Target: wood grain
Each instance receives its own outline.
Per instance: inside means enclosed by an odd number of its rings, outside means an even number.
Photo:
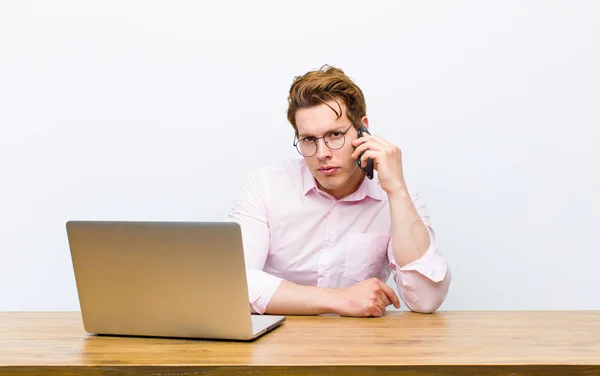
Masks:
[[[251,343],[202,340],[97,336],[84,333],[79,312],[60,312],[0,313],[0,374],[23,374],[108,375],[117,374],[192,375],[257,374],[274,375],[283,373],[291,375],[328,374],[361,375],[367,374],[432,375],[476,374],[481,375],[560,375],[583,375],[600,374],[600,311],[473,311],[441,312],[429,315],[406,312],[389,312],[382,318],[345,318],[334,316],[289,316],[281,327]]]

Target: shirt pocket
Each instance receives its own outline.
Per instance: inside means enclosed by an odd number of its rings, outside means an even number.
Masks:
[[[344,249],[344,263],[343,276],[356,281],[362,281],[374,277],[378,277],[388,262],[387,251],[390,235],[383,233],[374,234],[362,233],[351,233],[346,236],[346,241]]]

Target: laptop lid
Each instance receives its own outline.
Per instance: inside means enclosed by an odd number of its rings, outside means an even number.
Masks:
[[[247,340],[254,338],[248,294],[240,225],[233,222],[155,222],[111,221],[68,221],[66,227],[84,327],[87,332],[101,334],[182,337]]]

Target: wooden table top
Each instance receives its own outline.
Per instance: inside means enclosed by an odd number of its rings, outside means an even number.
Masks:
[[[115,370],[127,370],[127,374],[157,374],[167,371],[171,374],[278,374],[285,371],[291,374],[390,374],[471,374],[476,370],[481,374],[558,374],[557,369],[574,374],[600,374],[600,311],[441,311],[431,314],[393,311],[380,318],[346,318],[334,316],[288,316],[284,325],[252,342],[238,342],[207,340],[98,336],[87,334],[83,329],[80,312],[0,312],[0,374],[49,374],[56,373],[79,374],[114,374]]]

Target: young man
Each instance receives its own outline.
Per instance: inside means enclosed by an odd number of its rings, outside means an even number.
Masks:
[[[431,313],[438,309],[448,293],[451,275],[443,256],[437,247],[427,210],[417,193],[410,195],[403,175],[401,152],[398,147],[377,136],[366,133],[358,138],[358,130],[361,125],[368,129],[365,100],[361,90],[341,69],[326,66],[295,78],[289,92],[288,119],[295,132],[295,145],[302,158],[259,169],[248,176],[229,216],[241,226],[248,278],[250,304],[254,313],[311,315],[329,313],[345,316],[382,316],[390,304],[400,308],[400,300],[386,282],[392,273],[402,300],[412,312]],[[372,181],[356,162],[362,151],[362,167],[366,166],[367,158],[373,159],[375,172]]]

